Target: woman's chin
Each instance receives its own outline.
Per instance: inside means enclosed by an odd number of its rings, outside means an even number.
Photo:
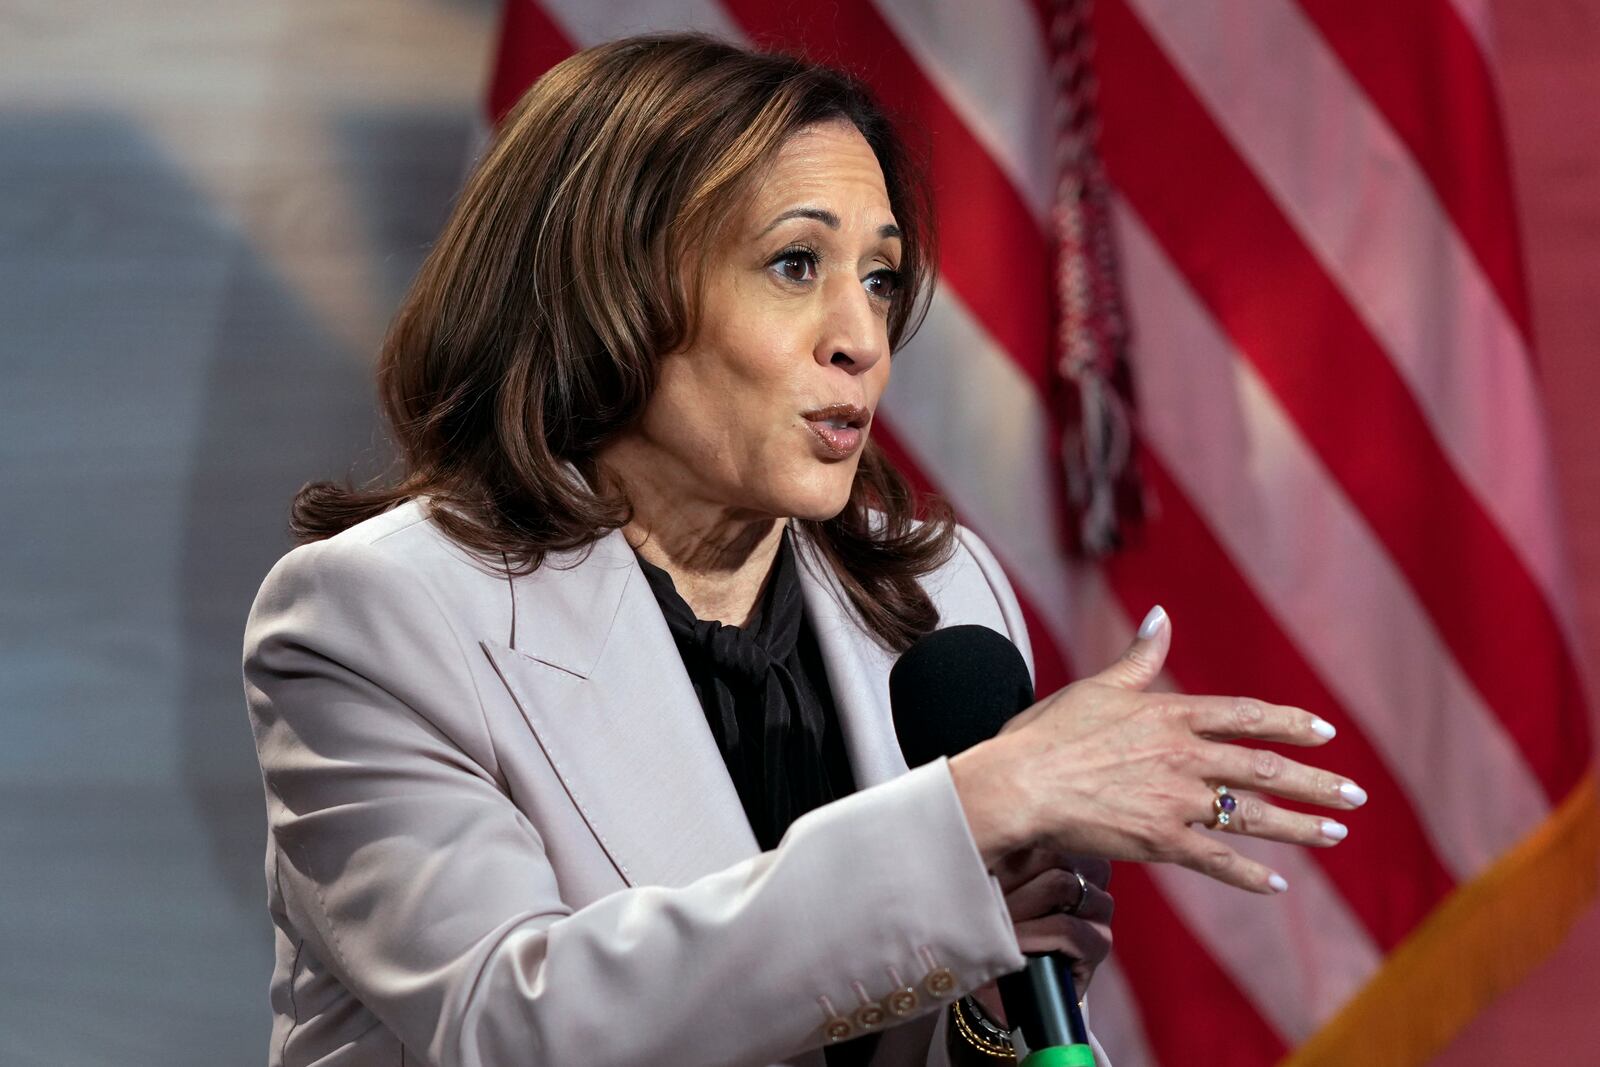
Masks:
[[[793,518],[812,521],[825,521],[833,518],[843,511],[849,501],[854,474],[854,464],[850,464],[849,479],[834,477],[810,480],[808,484],[793,487],[795,491],[787,494],[788,515]]]

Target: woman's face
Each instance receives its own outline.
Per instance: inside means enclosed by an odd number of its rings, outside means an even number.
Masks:
[[[901,246],[880,167],[870,147],[854,126],[841,120],[809,127],[790,139],[707,265],[698,335],[688,347],[666,356],[634,441],[649,455],[657,488],[740,512],[776,517],[829,519],[845,507],[873,413],[889,378],[888,310],[898,282]]]

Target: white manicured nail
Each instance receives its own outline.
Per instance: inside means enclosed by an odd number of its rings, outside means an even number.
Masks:
[[[1311,727],[1312,732],[1325,739],[1330,740],[1336,736],[1336,729],[1332,724],[1319,717],[1313,716]]]
[[[1351,782],[1344,782],[1339,787],[1339,793],[1348,803],[1358,807],[1366,803],[1368,797],[1365,790]]]
[[[1321,823],[1320,830],[1324,837],[1336,841],[1342,841],[1348,834],[1348,828],[1343,824],[1333,820],[1325,820]]]
[[[1275,892],[1280,893],[1285,892],[1288,888],[1288,883],[1281,875],[1274,873],[1269,876],[1268,883],[1269,887]]]
[[[1161,606],[1157,605],[1151,609],[1145,617],[1138,630],[1138,638],[1146,640],[1153,638],[1167,622],[1167,614]]]

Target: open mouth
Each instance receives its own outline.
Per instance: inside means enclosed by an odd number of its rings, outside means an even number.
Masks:
[[[871,414],[862,406],[849,404],[835,404],[803,414],[811,431],[820,457],[827,460],[843,460],[854,454],[865,440],[865,429],[870,422]]]
[[[847,404],[834,404],[817,410],[805,413],[803,417],[810,421],[838,430],[849,429],[863,430],[870,420],[870,413],[859,405]]]

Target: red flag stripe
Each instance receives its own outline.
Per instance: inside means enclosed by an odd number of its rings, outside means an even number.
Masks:
[[[1430,0],[1381,6],[1332,0],[1297,0],[1302,9],[1417,160],[1528,345],[1531,337],[1531,318],[1522,270],[1516,211],[1498,97],[1484,55],[1458,11],[1446,0]]]
[[[1279,1061],[1288,1050],[1283,1036],[1275,1032],[1175,913],[1146,870],[1135,864],[1117,864],[1112,884],[1117,903],[1116,951],[1145,1021],[1145,1037],[1161,1063],[1169,1065],[1232,1064],[1266,1065]]]
[[[1215,125],[1140,22],[1119,0],[1096,5],[1103,85],[1103,154],[1113,180],[1240,350],[1253,362],[1404,572],[1458,660],[1510,731],[1553,802],[1564,796],[1587,764],[1587,724],[1576,673],[1552,611],[1501,533],[1462,485],[1388,358]],[[1203,211],[1169,196],[1167,175],[1182,171]],[[1140,131],[1165,129],[1161,138]]]
[[[491,124],[496,124],[540,75],[577,50],[574,44],[538,3],[528,0],[507,0],[504,6],[497,53],[487,98],[488,117]]]
[[[955,288],[992,334],[1042,390],[1048,380],[1051,256],[1035,218],[1010,178],[971,132],[881,17],[869,4],[809,6],[774,5],[764,0],[723,0],[723,5],[752,39],[800,46],[810,58],[848,68],[869,83],[884,106],[900,117],[912,144],[928,141],[941,253],[939,266],[942,282]]]

